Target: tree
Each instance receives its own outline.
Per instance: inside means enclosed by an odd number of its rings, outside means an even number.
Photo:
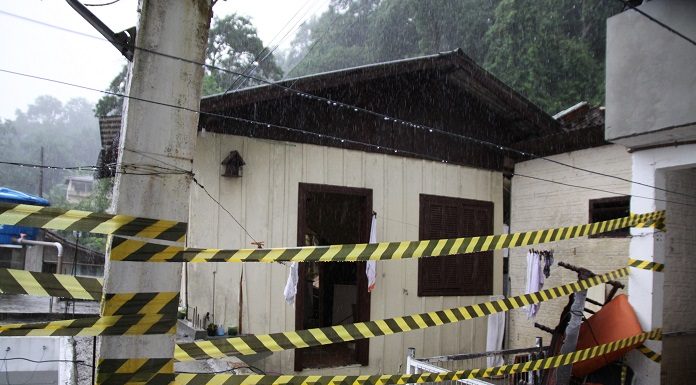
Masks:
[[[123,98],[119,96],[107,94],[98,101],[95,108],[94,113],[95,117],[121,115],[123,107]],[[112,81],[107,89],[107,91],[124,95],[126,92],[126,81],[128,66],[124,65],[119,73]]]
[[[239,88],[260,83],[249,77],[277,80],[282,76],[282,71],[275,61],[275,57],[269,49],[265,49],[262,40],[258,37],[256,29],[251,22],[249,18],[234,14],[221,18],[214,17],[209,34],[205,63],[210,66],[219,67],[235,72],[231,73],[206,67],[202,88],[203,96],[223,92],[231,88]],[[94,111],[95,116],[101,116],[120,115],[123,107],[123,97],[111,95],[105,95],[98,101]],[[107,90],[115,93],[126,94],[127,65],[124,65],[121,71],[112,81]],[[240,76],[243,72],[247,76]]]
[[[208,46],[206,54],[206,64],[216,67],[220,67],[237,73],[237,74],[206,68],[206,76],[203,83],[203,95],[222,92],[232,88],[242,88],[249,85],[258,84],[258,81],[239,75],[243,73],[249,76],[277,80],[282,76],[282,70],[276,65],[274,56],[269,49],[264,47],[262,40],[257,36],[257,32],[249,18],[235,14],[231,14],[222,18],[214,17],[208,39]]]
[[[93,116],[90,103],[83,99],[73,99],[64,104],[54,97],[48,96],[40,96],[25,111],[17,110],[15,120],[3,122],[0,127],[0,161],[39,164],[41,147],[44,147],[45,164],[55,166],[94,166],[99,152],[100,142],[97,121]],[[37,194],[39,189],[39,169],[6,165],[0,165],[0,185],[29,193]],[[71,174],[65,171],[46,169],[44,173],[44,191],[49,191],[53,185],[63,184],[66,176]]]
[[[534,1],[502,0],[495,10],[495,22],[486,34],[485,40],[489,48],[486,55],[485,67],[502,80],[548,112],[553,113],[583,100],[602,105],[604,97],[604,55],[605,19],[621,8],[602,0],[587,1],[577,0],[538,0]]]

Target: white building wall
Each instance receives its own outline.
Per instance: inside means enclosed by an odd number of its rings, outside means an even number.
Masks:
[[[696,368],[693,364],[696,360],[696,309],[693,302],[696,295],[696,265],[693,260],[696,247],[696,199],[668,193],[670,201],[687,203],[688,205],[667,202],[666,241],[664,279],[664,287],[663,329],[667,334],[663,340],[662,384],[691,384],[696,374]],[[666,175],[666,190],[695,194],[696,190],[696,168],[668,171]],[[687,335],[669,335],[676,332],[692,332]]]
[[[208,133],[198,139],[194,163],[197,180],[239,220],[257,240],[263,240],[268,247],[296,246],[297,232],[298,186],[300,182],[367,188],[372,189],[373,208],[378,214],[377,234],[380,241],[418,240],[419,194],[423,193],[495,202],[494,223],[496,232],[502,232],[502,177],[500,173],[429,161],[310,145]],[[243,333],[265,333],[294,330],[295,308],[284,303],[283,290],[289,269],[280,264],[189,264],[189,302],[202,314],[212,310],[212,272],[216,271],[215,321],[236,326],[239,315],[238,303],[240,272],[244,269]],[[342,368],[340,374],[398,373],[408,347],[415,347],[419,356],[484,351],[486,341],[486,318],[391,336],[370,339],[369,366]],[[421,298],[417,296],[417,261],[392,261],[377,263],[377,286],[371,296],[371,320],[468,305],[487,300],[488,296],[476,297],[433,297]],[[229,216],[198,187],[192,187],[189,246],[229,248],[250,247],[250,239]],[[246,162],[242,178],[221,178],[221,161],[233,150],[238,150]],[[275,354],[265,361],[267,371],[288,373],[293,371],[293,350]],[[496,251],[494,269],[494,295],[502,292],[502,254]],[[335,369],[324,369],[321,373],[336,373]]]
[[[512,182],[511,221],[511,232],[517,232],[589,223],[589,200],[618,196],[602,192],[582,189],[521,177],[524,175],[615,192],[628,195],[631,188],[629,183],[562,166],[542,159],[538,159],[516,164]],[[555,262],[543,287],[548,288],[577,280],[577,274],[555,265],[560,261],[584,267],[596,273],[604,273],[627,265],[629,238],[594,238],[584,237],[536,246],[535,249],[554,249]],[[623,146],[609,145],[551,156],[547,158],[582,168],[630,179],[631,175],[631,157]],[[535,336],[542,336],[548,345],[551,335],[533,327],[535,321],[553,328],[558,324],[561,311],[567,303],[567,297],[542,303],[535,319],[529,319],[521,309],[510,312],[509,344],[513,348],[534,346]],[[526,248],[511,249],[509,262],[512,296],[524,293],[526,282]]]
[[[633,229],[630,252],[632,258],[665,263],[665,272],[661,273],[634,269],[629,280],[629,299],[637,314],[644,331],[662,327],[665,332],[695,331],[693,298],[696,291],[691,258],[685,261],[683,254],[692,250],[696,224],[692,208],[664,201],[694,203],[692,198],[660,190],[678,191],[690,195],[695,195],[691,187],[694,183],[690,169],[696,167],[696,144],[680,145],[633,152],[633,179],[657,188],[634,184],[631,194],[657,198],[653,200],[632,198],[631,207],[634,212],[641,213],[659,210],[667,210],[666,233],[655,233],[650,229]],[[637,371],[637,385],[650,384],[691,384],[696,373],[696,366],[683,364],[693,357],[696,345],[696,335],[692,334],[687,336],[665,337],[664,343],[657,341],[645,341],[648,347],[663,354],[662,366],[655,364],[636,352],[628,353],[629,364]],[[686,330],[673,330],[682,327]],[[682,309],[683,304],[689,308]],[[669,230],[673,225],[674,231]]]

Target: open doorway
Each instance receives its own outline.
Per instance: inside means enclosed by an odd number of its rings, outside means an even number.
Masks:
[[[337,262],[309,262],[299,264],[299,279],[296,304],[296,330],[352,323],[369,320],[370,298],[367,288],[364,262],[353,263]],[[300,183],[299,188],[298,231],[298,246],[364,243],[368,242],[372,210],[372,190],[364,189]],[[355,364],[368,365],[369,340],[355,341],[295,350],[295,370],[300,371],[307,368],[320,368],[341,366]]]

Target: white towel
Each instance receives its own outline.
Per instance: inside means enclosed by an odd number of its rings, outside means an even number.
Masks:
[[[488,316],[486,351],[495,351],[502,350],[505,322],[505,315],[504,311],[499,313],[495,313]],[[501,355],[487,356],[487,366],[490,367],[500,366],[504,364],[503,358]],[[505,297],[498,295],[496,296],[491,296],[489,300],[497,300]]]
[[[297,286],[299,278],[298,275],[298,266],[297,262],[291,262],[290,269],[286,285],[284,289],[284,293],[285,301],[290,305],[294,304],[297,291]]]
[[[527,255],[527,264],[526,289],[525,294],[536,292],[542,289],[544,281],[543,269],[543,265],[540,261],[540,256],[538,253],[529,251]],[[540,304],[532,304],[525,307],[528,317],[529,318],[534,318],[539,309]]]
[[[368,293],[374,290],[376,282],[376,261],[372,260],[368,260],[366,264],[366,273],[367,279]],[[373,214],[371,223],[369,243],[377,243],[376,228],[376,214]]]

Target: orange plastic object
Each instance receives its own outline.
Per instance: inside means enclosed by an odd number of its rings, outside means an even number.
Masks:
[[[631,337],[642,333],[641,326],[633,309],[629,303],[626,295],[622,294],[617,296],[588,319],[581,325],[576,350],[580,350],[622,339]],[[573,376],[583,377],[621,358],[625,353],[638,345],[636,344],[617,351],[578,363],[573,365]]]

